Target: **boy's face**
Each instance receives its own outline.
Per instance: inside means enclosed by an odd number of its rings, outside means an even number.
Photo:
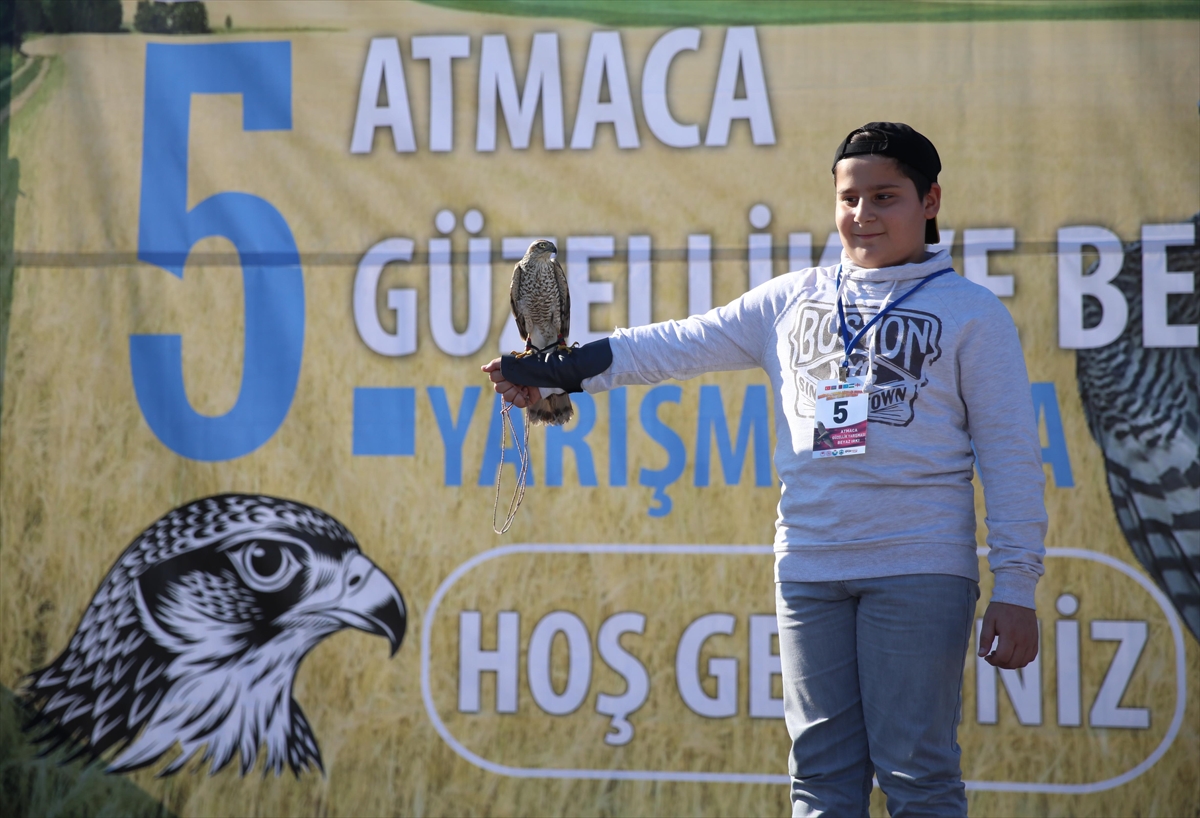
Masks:
[[[940,187],[935,183],[923,199],[918,196],[914,182],[901,173],[893,159],[875,154],[842,159],[835,167],[836,208],[835,217],[838,231],[846,253],[855,264],[865,268],[880,268],[921,261],[925,256],[925,221],[936,216],[940,207]]]

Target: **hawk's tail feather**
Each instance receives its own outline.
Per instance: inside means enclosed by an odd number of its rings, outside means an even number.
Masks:
[[[553,394],[531,405],[528,410],[531,423],[539,425],[564,425],[572,419],[574,413],[572,404],[568,394]]]

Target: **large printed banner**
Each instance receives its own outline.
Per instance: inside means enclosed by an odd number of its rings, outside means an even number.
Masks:
[[[575,399],[576,420],[515,443],[479,365],[521,345],[507,298],[512,266],[535,238],[554,240],[570,282],[572,341],[707,310],[787,271],[838,260],[830,161],[840,138],[868,120],[904,120],[932,138],[943,157],[942,240],[960,274],[991,289],[1012,312],[1024,345],[1043,442],[1050,524],[1045,576],[1037,589],[1042,652],[1024,671],[999,671],[967,654],[959,735],[972,814],[1189,815],[1200,809],[1200,510],[1197,214],[1200,209],[1200,20],[1178,19],[787,24],[614,24],[457,10],[435,4],[207,2],[212,35],[61,35],[27,39],[22,49],[34,76],[8,108],[4,193],[12,240],[0,417],[0,682],[40,715],[19,740],[76,746],[177,814],[784,814],[789,806],[770,542],[778,495],[769,386],[763,372],[724,373]],[[898,311],[881,326],[877,359],[895,386],[874,395],[870,419],[904,426],[919,410],[926,369],[939,355],[937,328]],[[841,350],[828,313],[808,311],[792,330],[797,378],[815,385]],[[503,516],[524,457],[529,485],[510,532],[493,534],[494,508]],[[984,607],[990,591],[983,489],[977,485],[977,511]],[[888,506],[860,509],[886,531]]]

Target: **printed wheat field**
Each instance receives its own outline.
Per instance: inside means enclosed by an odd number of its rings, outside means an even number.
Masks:
[[[756,371],[705,376],[684,385],[682,404],[664,404],[659,416],[688,442],[689,459],[666,518],[649,517],[650,489],[637,484],[638,469],[663,467],[666,456],[637,426],[642,389],[628,391],[629,486],[609,488],[608,399],[597,396],[597,425],[589,435],[599,487],[581,487],[574,457],[565,456],[563,487],[546,487],[543,433],[533,434],[535,484],[505,538],[491,533],[492,485],[477,485],[492,403],[485,390],[465,438],[462,487],[444,485],[442,443],[424,388],[444,386],[456,418],[464,387],[486,385],[477,368],[493,356],[507,307],[508,264],[494,264],[492,336],[478,354],[454,359],[436,350],[428,330],[426,268],[389,265],[380,283],[380,315],[389,286],[419,290],[419,353],[395,360],[371,353],[358,338],[351,304],[355,260],[305,266],[306,337],[300,381],[287,420],[265,446],[240,459],[207,464],[178,457],[157,440],[138,411],[129,369],[129,334],[181,333],[187,394],[197,411],[216,416],[235,405],[242,370],[242,277],[236,265],[195,262],[233,249],[215,237],[198,243],[182,280],[126,260],[16,268],[0,424],[0,683],[11,689],[65,646],[95,588],[126,544],[164,512],[193,498],[234,489],[297,498],[337,516],[403,592],[411,610],[406,645],[390,662],[384,640],[347,630],[324,641],[302,663],[293,692],[320,742],[326,772],[295,778],[196,771],[158,780],[155,766],[127,777],[178,815],[750,815],[787,813],[786,785],[518,779],[482,771],[439,738],[421,700],[421,631],[434,590],[464,560],[512,543],[770,544],[778,487],[754,487],[749,463],[738,486],[726,486],[715,463],[710,488],[692,486],[698,384],[720,384],[730,419],[739,418],[745,386],[767,382]],[[189,145],[189,207],[222,190],[247,191],[271,201],[287,219],[301,251],[356,257],[382,238],[407,235],[423,250],[438,209],[481,209],[485,236],[551,235],[653,235],[656,251],[685,248],[688,233],[711,233],[715,248],[745,248],[750,206],[769,203],[776,245],[791,231],[811,231],[818,254],[832,223],[829,157],[847,130],[871,119],[906,120],[933,137],[945,162],[942,226],[960,232],[953,253],[960,270],[962,229],[1014,226],[1020,250],[994,256],[993,272],[1014,274],[1017,293],[1008,303],[1021,332],[1032,380],[1055,383],[1076,487],[1047,486],[1050,548],[1085,548],[1135,565],[1110,507],[1102,456],[1089,437],[1075,386],[1075,354],[1057,347],[1055,230],[1065,225],[1100,224],[1131,241],[1144,223],[1181,221],[1200,208],[1196,83],[1200,24],[1185,22],[1008,22],[759,28],[778,144],[755,149],[744,126],[735,126],[729,148],[669,151],[642,129],[642,148],[621,152],[605,125],[593,151],[541,152],[539,125],[530,151],[474,152],[476,61],[455,62],[456,151],[397,156],[384,132],[368,157],[347,150],[368,39],[422,33],[508,34],[520,78],[534,31],[558,31],[569,124],[592,24],[469,14],[414,4],[208,3],[210,19],[269,30],[229,37],[292,42],[293,130],[243,132],[238,96],[194,97]],[[446,594],[431,626],[430,694],[447,727],[475,753],[512,766],[731,771],[786,775],[787,736],[781,721],[746,719],[746,617],[774,610],[769,557],[636,557],[501,557],[470,572]],[[132,255],[137,241],[146,37],[80,35],[31,40],[26,53],[57,58],[38,95],[12,119],[11,152],[20,162],[15,251]],[[1150,638],[1125,698],[1156,713],[1148,731],[1060,728],[1054,723],[1054,654],[1042,655],[1043,725],[1020,726],[1002,690],[998,725],[976,724],[974,659],[964,672],[963,775],[975,781],[1097,782],[1134,767],[1163,740],[1175,703],[1175,650],[1165,616],[1133,580],[1099,564],[1051,558],[1038,594],[1043,635],[1052,630],[1059,593],[1080,597],[1080,617],[1147,620]],[[494,714],[494,681],[485,676],[480,715],[456,714],[458,611],[520,611],[523,650],[535,621],[551,609],[575,611],[594,633],[605,616],[625,609],[647,613],[647,635],[629,642],[651,673],[651,698],[632,718],[637,736],[623,749],[603,744],[608,719],[594,712],[597,692],[619,693],[622,682],[594,655],[592,688],[583,708],[563,718],[540,714],[522,681],[518,717]],[[1167,753],[1137,779],[1107,792],[1079,795],[970,792],[972,815],[1200,815],[1197,642],[1186,636],[1186,717]],[[712,640],[704,656],[738,656],[741,716],[707,723],[686,711],[673,689],[673,649],[686,622],[713,610],[738,615],[736,635]],[[352,390],[363,385],[417,387],[417,431],[414,457],[352,456]],[[700,52],[682,59],[670,104],[680,122],[705,122],[723,34],[705,27]],[[686,314],[687,269],[679,254],[654,261],[654,319]],[[625,261],[593,263],[592,279],[614,283],[614,303],[592,308],[596,329],[626,322]],[[713,261],[714,304],[745,291],[746,264],[731,254]],[[418,144],[428,135],[428,69],[406,60]],[[1085,713],[1116,647],[1100,642],[1083,657]],[[622,31],[633,87],[657,29]],[[456,269],[456,318],[466,322],[465,273]],[[985,542],[983,495],[976,490],[980,545]],[[564,653],[554,652],[554,677],[565,683]],[[876,790],[871,815],[887,814]]]

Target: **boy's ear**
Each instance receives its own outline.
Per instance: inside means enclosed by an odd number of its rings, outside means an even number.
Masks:
[[[931,219],[936,217],[940,211],[941,197],[941,190],[940,185],[936,183],[932,183],[929,191],[924,198],[924,210],[926,219]]]

